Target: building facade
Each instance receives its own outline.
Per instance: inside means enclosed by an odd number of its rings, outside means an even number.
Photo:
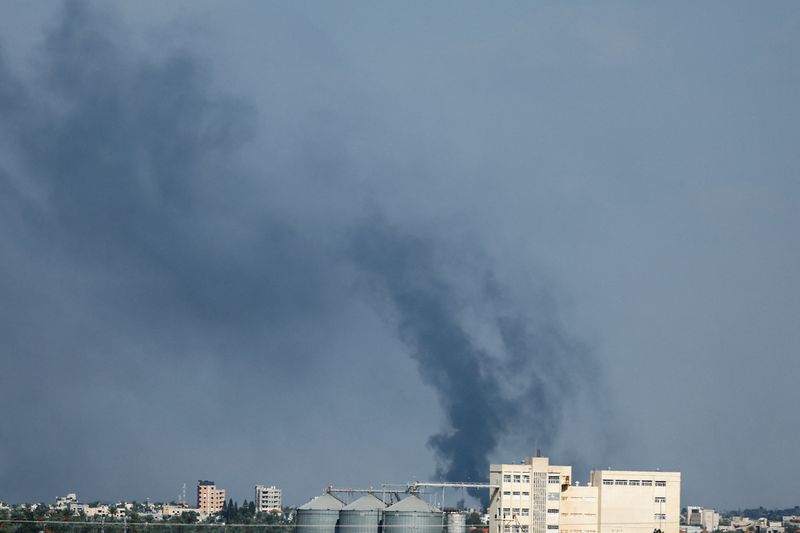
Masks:
[[[489,508],[490,522],[490,533],[652,533],[659,528],[664,533],[678,533],[680,520],[680,473],[600,470],[592,472],[590,485],[582,486],[573,482],[571,466],[551,465],[547,457],[532,457],[519,464],[495,464],[490,466],[489,482],[498,488],[492,488]]]
[[[271,512],[280,511],[282,506],[281,497],[281,489],[274,486],[269,487],[262,485],[255,485],[255,496],[256,512]]]
[[[199,480],[197,487],[197,507],[201,513],[208,515],[220,512],[225,501],[225,490],[216,488],[215,481]]]
[[[599,533],[653,533],[656,529],[666,533],[678,533],[680,528],[680,472],[599,470],[591,472],[591,485],[599,487],[599,514],[600,526]]]

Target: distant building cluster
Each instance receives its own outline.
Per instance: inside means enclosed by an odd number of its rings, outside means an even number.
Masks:
[[[55,511],[65,512],[91,519],[96,517],[125,519],[134,513],[158,521],[181,516],[185,513],[195,513],[201,522],[223,511],[226,501],[226,490],[217,487],[214,481],[199,480],[197,486],[197,506],[192,508],[184,498],[179,498],[178,503],[150,503],[138,504],[123,502],[113,504],[80,502],[76,493],[70,493],[56,498],[55,505],[48,507]],[[254,502],[257,513],[282,513],[282,490],[275,486],[256,485]],[[26,504],[21,507],[32,510],[40,508],[41,504]],[[10,510],[10,507],[0,502],[0,510]]]
[[[552,465],[547,457],[535,456],[518,463],[490,465],[488,483],[415,483],[406,485],[385,485],[381,495],[372,489],[326,489],[326,493],[293,510],[283,513],[282,489],[274,485],[254,485],[254,499],[239,506],[231,501],[226,502],[226,490],[210,480],[198,480],[195,508],[186,501],[186,485],[177,503],[83,503],[74,492],[56,498],[55,505],[37,504],[6,505],[0,502],[0,516],[13,517],[14,513],[36,511],[41,516],[57,516],[63,520],[72,520],[65,513],[91,520],[111,520],[140,519],[148,521],[206,521],[218,523],[247,523],[255,517],[263,523],[274,523],[275,517],[260,514],[273,512],[283,524],[296,524],[298,533],[347,533],[348,527],[359,533],[708,533],[714,532],[781,533],[800,533],[800,515],[781,516],[798,508],[766,512],[769,517],[751,518],[693,505],[681,508],[681,472],[606,470],[592,470],[588,484],[582,485],[574,480],[572,466]],[[423,486],[432,487],[456,486],[488,489],[490,498],[488,508],[468,510],[449,508],[432,504],[420,498]],[[350,504],[334,496],[332,492],[367,493]],[[754,517],[761,508],[738,512]],[[403,487],[399,491],[385,487]]]

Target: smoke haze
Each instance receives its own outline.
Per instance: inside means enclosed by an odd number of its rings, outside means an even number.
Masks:
[[[173,500],[183,483],[212,478],[235,499],[250,498],[254,483],[278,484],[288,504],[300,504],[330,483],[355,486],[420,479],[485,480],[488,463],[517,461],[541,448],[555,463],[572,464],[577,480],[602,467],[681,469],[687,502],[712,506],[794,505],[800,482],[789,473],[797,416],[792,395],[798,370],[800,249],[795,244],[800,205],[796,60],[800,14],[794,4],[686,6],[512,5],[501,9],[447,4],[406,6],[176,2],[0,3],[0,399],[5,408],[0,433],[0,501],[45,501],[74,490],[82,500]],[[751,428],[773,432],[759,441],[761,462],[753,463]]]

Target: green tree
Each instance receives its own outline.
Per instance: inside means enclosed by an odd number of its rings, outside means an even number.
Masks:
[[[471,512],[466,518],[466,526],[478,526],[483,525],[481,515],[477,512]]]

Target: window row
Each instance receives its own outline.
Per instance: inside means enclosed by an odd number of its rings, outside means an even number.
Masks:
[[[528,491],[504,491],[502,496],[515,496],[528,497],[530,496],[530,492]]]
[[[656,496],[655,499],[655,503],[666,503],[666,497],[660,496]]]
[[[503,474],[503,482],[517,482],[530,483],[530,476],[521,474]]]
[[[666,514],[664,513],[655,513],[655,519],[658,520],[665,520],[666,518]]]
[[[634,486],[653,486],[655,483],[655,486],[666,487],[666,481],[659,480],[654,482],[651,480],[637,480],[615,479],[603,479],[602,481],[603,485],[611,485]]]
[[[548,478],[548,483],[555,484],[560,484],[561,480],[559,475],[549,475]]]
[[[503,508],[503,514],[504,518],[509,517],[518,516],[525,517],[529,516],[529,512],[530,512],[529,508]]]
[[[529,525],[510,525],[506,524],[503,529],[505,533],[529,533]]]

